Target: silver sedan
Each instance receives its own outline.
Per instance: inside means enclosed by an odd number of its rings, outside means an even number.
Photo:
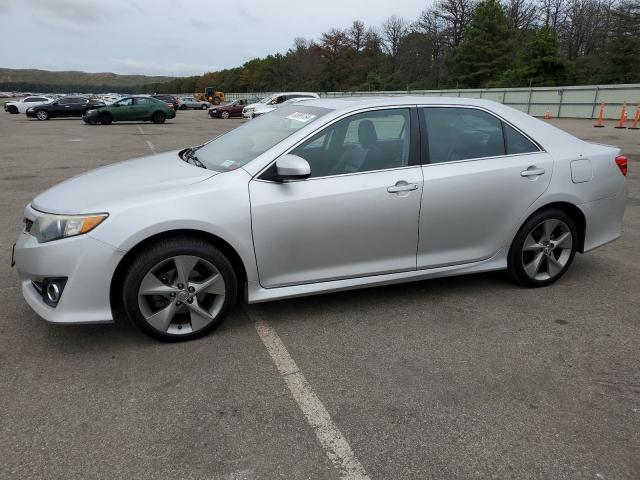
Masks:
[[[271,112],[201,146],[116,164],[75,177],[37,196],[25,209],[25,227],[15,247],[15,259],[25,300],[42,318],[55,323],[94,323],[114,321],[114,312],[122,311],[147,334],[162,340],[185,340],[202,336],[218,326],[239,296],[249,303],[447,276],[506,269],[515,281],[527,287],[545,287],[565,274],[577,252],[585,253],[619,237],[627,194],[627,160],[616,147],[586,143],[550,125],[511,108],[490,101],[450,98],[390,98],[310,100]]]
[[[179,104],[178,108],[182,110],[191,109],[197,109],[206,110],[211,107],[211,103],[207,101],[202,101],[197,99],[193,97],[183,97],[179,99]]]

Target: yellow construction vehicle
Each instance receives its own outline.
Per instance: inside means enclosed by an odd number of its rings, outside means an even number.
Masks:
[[[220,103],[225,101],[225,96],[224,92],[219,91],[215,91],[214,87],[206,87],[204,93],[195,93],[194,96],[197,100],[202,101],[207,101],[215,105],[219,105]]]

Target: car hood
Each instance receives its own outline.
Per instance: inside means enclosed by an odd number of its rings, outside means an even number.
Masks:
[[[62,182],[37,196],[32,203],[33,208],[44,212],[65,214],[96,213],[108,211],[111,205],[129,201],[134,197],[157,194],[168,195],[175,189],[203,181],[217,174],[218,172],[197,167],[180,160],[177,150],[160,154],[122,162],[96,169]]]

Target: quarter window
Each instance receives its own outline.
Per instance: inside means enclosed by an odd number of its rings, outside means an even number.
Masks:
[[[350,116],[333,124],[312,137],[291,152],[307,160],[311,167],[311,177],[317,177],[346,174],[403,167],[409,165],[410,153],[410,109],[389,109],[385,110],[367,112]]]
[[[139,105],[148,105],[153,103],[149,98],[143,97],[139,97],[135,99],[135,103]]]
[[[530,153],[539,151],[539,148],[523,135],[510,126],[503,123],[503,124],[507,154],[519,154]]]

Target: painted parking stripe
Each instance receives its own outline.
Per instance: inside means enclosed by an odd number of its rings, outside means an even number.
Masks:
[[[260,315],[254,311],[250,314],[247,310],[247,315],[254,320],[254,325],[260,338],[265,346],[275,365],[290,391],[295,401],[314,431],[327,456],[339,473],[342,480],[365,480],[370,478],[361,464],[356,457],[350,446],[338,428],[333,422],[328,412],[299,369],[275,330]]]
[[[153,154],[155,154],[157,153],[151,141],[145,139],[147,145]],[[138,130],[140,131],[141,135],[145,136],[146,135],[141,126],[139,125],[137,125]]]

